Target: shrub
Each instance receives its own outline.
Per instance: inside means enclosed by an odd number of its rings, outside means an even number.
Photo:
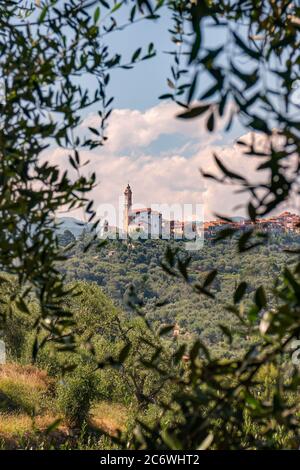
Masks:
[[[98,380],[95,374],[89,366],[85,365],[79,365],[76,370],[59,382],[57,389],[57,403],[59,411],[64,414],[67,424],[71,427],[81,427],[87,420],[91,405],[97,395],[98,385]]]

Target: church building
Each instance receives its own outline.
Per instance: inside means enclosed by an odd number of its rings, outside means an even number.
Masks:
[[[140,233],[141,237],[152,238],[160,238],[162,234],[162,214],[149,208],[143,208],[133,209],[133,205],[132,192],[130,185],[128,184],[124,192],[124,212],[123,229],[126,234]]]

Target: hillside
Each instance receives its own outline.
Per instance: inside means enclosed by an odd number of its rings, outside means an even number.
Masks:
[[[280,273],[282,267],[286,261],[293,263],[292,256],[283,251],[287,247],[291,248],[300,240],[298,235],[275,235],[266,245],[242,254],[237,253],[235,244],[229,241],[220,242],[216,244],[207,240],[202,250],[190,253],[192,258],[189,267],[189,276],[192,281],[202,280],[212,269],[217,268],[218,275],[211,288],[216,299],[211,299],[193,292],[186,282],[174,278],[162,270],[161,264],[168,245],[168,241],[158,240],[137,241],[132,245],[119,241],[111,241],[99,248],[93,247],[83,255],[83,244],[79,242],[68,252],[68,259],[62,267],[69,280],[84,280],[96,282],[116,304],[126,308],[126,298],[129,289],[132,285],[143,304],[143,311],[148,318],[159,323],[178,323],[182,335],[188,338],[194,335],[201,335],[202,339],[218,348],[224,339],[217,325],[224,322],[230,329],[237,323],[235,318],[224,309],[232,297],[232,293],[241,280],[248,282],[248,297],[261,283],[272,286],[274,280]],[[235,344],[238,349],[245,340],[244,331],[240,336],[237,332]],[[179,247],[185,257],[181,242],[173,242],[173,246]]]

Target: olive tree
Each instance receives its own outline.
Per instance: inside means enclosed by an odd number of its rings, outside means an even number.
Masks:
[[[36,336],[33,349],[33,357],[45,342],[51,342],[61,349],[74,349],[75,343],[72,331],[73,321],[71,312],[62,307],[62,299],[67,294],[63,277],[56,266],[64,257],[58,243],[56,227],[56,216],[60,210],[67,211],[82,209],[86,221],[92,224],[92,232],[98,224],[92,202],[88,195],[96,183],[96,175],[84,176],[81,169],[86,163],[81,157],[81,149],[92,149],[102,146],[106,139],[105,131],[113,99],[106,92],[111,73],[118,68],[131,68],[138,62],[155,56],[153,43],[144,51],[140,48],[134,51],[129,61],[123,61],[121,55],[110,52],[105,40],[106,36],[137,21],[155,17],[154,10],[148,2],[139,2],[127,10],[128,22],[120,25],[114,15],[117,10],[127,5],[126,1],[117,2],[104,0],[49,0],[31,1],[7,0],[0,4],[0,80],[1,86],[0,123],[0,269],[16,277],[21,288],[16,295],[12,292],[2,316],[3,323],[7,315],[13,315],[13,303],[30,315],[27,299],[31,295],[39,301],[39,312],[34,325]],[[97,106],[99,117],[99,127],[90,128],[85,136],[79,130],[84,111],[92,106]],[[48,158],[45,152],[55,148],[62,149],[68,156],[70,170],[65,170],[63,165]],[[93,82],[92,90],[88,83],[89,77]]]

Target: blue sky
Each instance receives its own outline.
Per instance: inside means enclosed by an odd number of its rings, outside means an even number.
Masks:
[[[130,58],[137,47],[142,46],[146,47],[153,41],[158,52],[155,58],[137,65],[134,69],[128,71],[117,70],[112,73],[108,93],[115,97],[114,108],[108,127],[108,143],[104,147],[93,152],[85,152],[85,157],[91,161],[87,171],[96,171],[98,184],[93,196],[96,208],[104,204],[112,204],[118,206],[120,197],[129,180],[132,187],[135,202],[142,206],[149,206],[153,204],[196,204],[203,203],[205,219],[213,219],[216,213],[224,215],[246,215],[242,209],[233,209],[238,205],[246,202],[246,196],[234,195],[234,188],[225,188],[201,177],[199,167],[214,173],[213,153],[218,153],[231,169],[254,177],[257,161],[243,159],[234,141],[247,132],[237,123],[229,133],[224,134],[221,123],[212,135],[207,133],[203,119],[183,122],[175,118],[179,110],[175,104],[160,101],[158,97],[168,91],[166,79],[169,75],[171,57],[164,52],[170,50],[175,46],[170,42],[168,30],[170,23],[168,18],[155,22],[146,21],[110,35],[106,39],[111,50],[122,55],[124,59]],[[227,38],[222,30],[211,30],[206,39],[210,47],[216,47]],[[81,127],[96,126],[98,122],[96,109],[90,109]],[[202,86],[206,89],[210,84],[204,82]],[[61,156],[61,151],[56,151],[55,155]]]
[[[138,47],[142,46],[146,49],[149,43],[153,42],[157,50],[157,56],[150,60],[137,65],[134,69],[128,71],[120,70],[113,74],[111,78],[110,89],[113,96],[115,96],[115,106],[119,108],[128,108],[141,110],[145,110],[158,103],[158,96],[164,93],[166,86],[166,78],[169,74],[171,59],[164,51],[170,50],[170,46],[169,34],[167,30],[169,23],[165,20],[161,20],[154,22],[148,21],[137,24],[122,31],[112,34],[109,38],[109,44],[112,50],[122,54],[124,58],[130,58],[132,54]]]

